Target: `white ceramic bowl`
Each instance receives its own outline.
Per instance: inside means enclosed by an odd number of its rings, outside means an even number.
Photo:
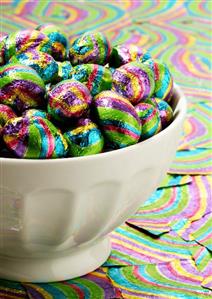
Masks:
[[[32,160],[1,158],[0,163],[0,277],[15,280],[38,282],[56,281],[73,278],[87,273],[99,267],[108,257],[110,253],[110,242],[107,235],[115,228],[125,221],[151,194],[157,187],[164,176],[175,154],[178,142],[180,138],[182,125],[186,110],[186,101],[179,87],[175,86],[173,104],[175,117],[173,122],[164,130],[148,140],[123,149],[91,156],[76,158],[68,158],[52,160]]]

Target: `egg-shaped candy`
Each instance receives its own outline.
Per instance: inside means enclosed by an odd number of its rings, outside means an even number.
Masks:
[[[166,102],[160,99],[157,99],[156,97],[157,109],[158,109],[161,120],[162,126],[163,129],[167,127],[171,122],[173,119],[173,111],[170,105]]]
[[[66,61],[62,62],[57,62],[58,66],[58,72],[57,81],[60,81],[58,82],[65,80],[70,79],[72,78],[72,74],[71,73],[73,69],[73,68],[70,62],[69,61]]]
[[[83,64],[81,65],[75,66],[72,71],[72,78],[85,84],[90,91],[91,95],[94,96],[104,90],[108,90],[111,89],[112,85],[112,76],[111,71],[107,68],[103,66],[95,64]]]
[[[36,30],[38,30],[43,33],[49,38],[52,45],[52,55],[56,60],[61,61],[65,60],[67,55],[66,50],[68,43],[67,37],[66,36],[64,32],[57,26],[53,24],[49,23],[50,24],[42,24],[37,27]]]
[[[0,104],[0,126],[2,127],[6,124],[8,120],[13,118],[17,117],[15,113],[12,109],[12,108],[6,105],[2,104]]]
[[[170,105],[166,102],[158,98],[153,97],[149,99],[146,102],[152,105],[157,108],[158,111],[161,119],[163,129],[169,125],[173,119],[173,111]]]
[[[162,100],[169,102],[172,96],[173,90],[173,78],[166,64],[156,60],[149,59],[143,63],[148,66],[154,73],[155,85],[154,96],[161,99]]]
[[[142,129],[141,139],[144,140],[151,137],[161,131],[161,129],[162,129],[160,116],[158,111],[157,108],[147,103],[145,103],[141,102],[135,106],[135,109],[141,121]]]
[[[47,113],[45,111],[37,109],[28,109],[27,111],[26,109],[22,115],[24,117],[39,117],[47,119],[49,119],[49,117]]]
[[[8,149],[12,151],[16,156],[20,158],[24,158],[43,159],[64,157],[67,153],[68,145],[65,139],[58,129],[48,120],[40,117],[20,117],[9,120],[3,129],[3,139]]]
[[[104,144],[104,139],[102,134],[95,123],[94,123],[89,119],[80,119],[77,127],[65,133],[64,136],[68,143],[70,156],[75,156],[73,157],[91,155],[96,154],[102,152],[102,151]]]
[[[141,101],[143,101],[147,98],[151,96],[153,92],[155,87],[154,78],[154,74],[152,70],[145,65],[139,62],[131,62],[118,68],[113,74],[113,90],[117,92],[121,95],[125,97],[134,105],[135,105]]]
[[[20,63],[30,67],[34,69],[39,75],[43,80],[45,84],[46,83],[52,82],[57,78],[58,74],[58,65],[57,63],[52,56],[46,53],[40,51],[34,50],[30,50],[32,51],[25,52],[20,54],[16,56],[13,56],[10,61],[14,63]]]
[[[105,65],[108,61],[111,51],[111,47],[110,43],[104,34],[99,32],[87,32],[75,39],[70,48],[69,52],[69,56],[71,64],[74,65],[86,63],[92,63],[96,64]]]
[[[75,80],[64,80],[56,85],[49,91],[48,96],[49,100],[48,103],[48,113],[56,120],[62,123],[71,121],[74,119],[79,118],[84,115],[87,115],[88,111],[89,105],[92,99],[89,91],[86,86],[82,83]]]
[[[117,148],[121,148],[137,143],[140,137],[141,133],[141,127],[140,120],[135,109],[131,103],[126,99],[119,94],[113,91],[103,91],[94,97],[93,103],[94,109],[96,116],[97,121],[101,129],[108,141],[113,147]]]
[[[5,36],[1,36],[0,39],[0,66],[1,66],[5,64],[6,64],[6,40],[8,36],[9,35],[3,35]]]
[[[28,30],[23,30],[15,32],[9,35],[7,39],[6,40],[6,48],[5,57],[8,62],[10,58],[15,55],[32,50],[32,49],[36,49],[42,52],[47,52],[45,53],[51,54],[52,50],[51,42],[47,36],[41,32],[40,31],[27,29]]]
[[[45,97],[45,86],[43,81],[40,77],[35,70],[27,66],[20,64],[7,64],[7,65],[0,67],[0,103],[5,104],[10,106],[16,110],[21,112],[29,108],[34,108],[41,107],[45,106],[46,102]]]
[[[146,50],[139,47],[135,45],[129,44],[123,45],[125,44],[121,44],[121,45],[114,46],[112,49],[112,52],[109,61],[110,66],[111,66],[116,68],[133,61],[138,61],[143,62],[151,58],[150,53]]]

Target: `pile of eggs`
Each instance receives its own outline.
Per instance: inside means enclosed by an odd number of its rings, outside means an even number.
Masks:
[[[112,47],[105,35],[99,32],[87,32],[76,38],[70,46],[64,33],[56,26],[52,24],[44,24],[39,26],[34,30],[24,30],[1,37],[0,42],[0,157],[7,157],[41,159],[84,156],[122,148],[135,144],[156,134],[168,126],[173,118],[173,113],[170,103],[172,97],[173,79],[167,66],[163,63],[152,58],[149,52],[134,45],[117,45]]]

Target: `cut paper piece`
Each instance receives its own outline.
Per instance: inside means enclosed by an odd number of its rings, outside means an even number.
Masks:
[[[21,283],[11,281],[0,279],[0,298],[3,299],[29,299],[29,298],[26,291],[25,290],[22,286]]]
[[[189,151],[194,150],[197,149],[195,147],[190,145],[189,143],[185,142],[184,143],[182,138],[181,140],[182,140],[177,149],[178,151],[182,151],[187,150],[185,151],[191,150]]]
[[[204,246],[200,246],[200,245],[197,247],[191,247],[190,250],[191,253],[195,262],[197,268],[203,277],[204,278],[201,285],[204,287],[212,290],[212,253],[207,250]]]
[[[172,229],[179,231],[184,231],[189,225],[187,220],[193,221],[198,220],[211,211],[212,207],[212,198],[211,196],[212,180],[211,176],[192,176],[192,183],[186,185],[169,188],[158,189],[152,195],[131,218],[126,222],[134,226],[148,230],[151,234],[159,235]]]
[[[212,128],[211,124],[212,106],[210,103],[196,103],[194,104],[192,103],[188,104],[188,108],[186,120],[185,119],[183,130],[183,135],[179,148],[182,149],[191,149],[191,147],[202,148],[212,148]]]
[[[207,213],[209,214],[204,215],[201,219],[188,223],[186,227],[177,231],[178,235],[180,235],[184,240],[189,241],[194,240],[205,247],[212,252],[212,213]],[[212,210],[212,205],[211,208]]]
[[[74,299],[80,299],[84,298],[88,299],[92,299],[96,298],[101,299],[107,298],[110,299],[119,298],[119,292],[113,286],[111,282],[102,268],[97,269],[97,270],[79,278],[74,279],[60,282],[46,283],[45,284],[39,283],[35,284],[29,283],[23,283],[23,285],[26,290],[28,294],[30,299],[38,299],[42,298],[53,299],[65,299],[69,298]]]
[[[191,254],[189,250],[188,246],[196,246],[196,243],[188,243],[181,238],[175,233],[167,234],[164,235],[159,238],[153,238],[141,231],[132,228],[126,225],[121,225],[123,226],[118,227],[115,231],[111,233],[112,249],[111,255],[105,263],[104,266],[130,265],[151,264],[163,263],[169,261],[177,259],[187,259],[191,258]]]
[[[168,173],[175,174],[199,175],[203,175],[212,174],[212,154],[210,149],[204,149],[198,148],[193,150],[189,150],[177,151],[175,159],[170,168],[168,172]]]
[[[206,289],[212,290],[212,275],[211,275],[207,277],[203,280],[203,281],[201,285],[203,288],[208,288]]]
[[[170,298],[173,299],[210,299],[210,291],[201,287],[201,285],[203,278],[196,268],[193,260],[175,260],[170,262],[154,265],[147,265],[108,268],[108,275],[114,284],[114,286],[120,289],[124,299],[150,298],[166,299]]]
[[[144,231],[146,231],[156,237],[158,237],[167,232],[171,231],[171,221],[166,221],[166,220],[158,222],[151,219],[145,219],[139,218],[139,221],[137,221],[137,218],[134,222],[134,218],[130,218],[130,219],[126,221],[126,225],[127,224],[132,227],[136,228],[135,229],[139,228],[143,230]]]
[[[192,180],[191,176],[187,175],[173,175],[167,174],[161,183],[159,187],[160,188],[170,187],[175,186],[179,186],[191,183],[192,181]]]

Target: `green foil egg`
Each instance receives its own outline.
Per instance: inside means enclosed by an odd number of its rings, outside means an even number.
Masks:
[[[9,120],[3,129],[3,139],[8,149],[13,152],[16,156],[20,158],[37,159],[43,159],[65,157],[67,153],[68,146],[66,140],[60,132],[51,122],[46,119],[39,117],[20,117]]]
[[[112,91],[103,91],[95,96],[93,100],[93,104],[97,122],[108,141],[114,148],[122,148],[137,143],[140,138],[141,132],[141,127],[140,120],[134,107],[129,101],[117,93]]]
[[[162,127],[159,112],[156,107],[147,103],[140,103],[135,106],[135,109],[141,121],[142,126],[142,130],[141,139],[144,140],[151,137],[161,131]]]

